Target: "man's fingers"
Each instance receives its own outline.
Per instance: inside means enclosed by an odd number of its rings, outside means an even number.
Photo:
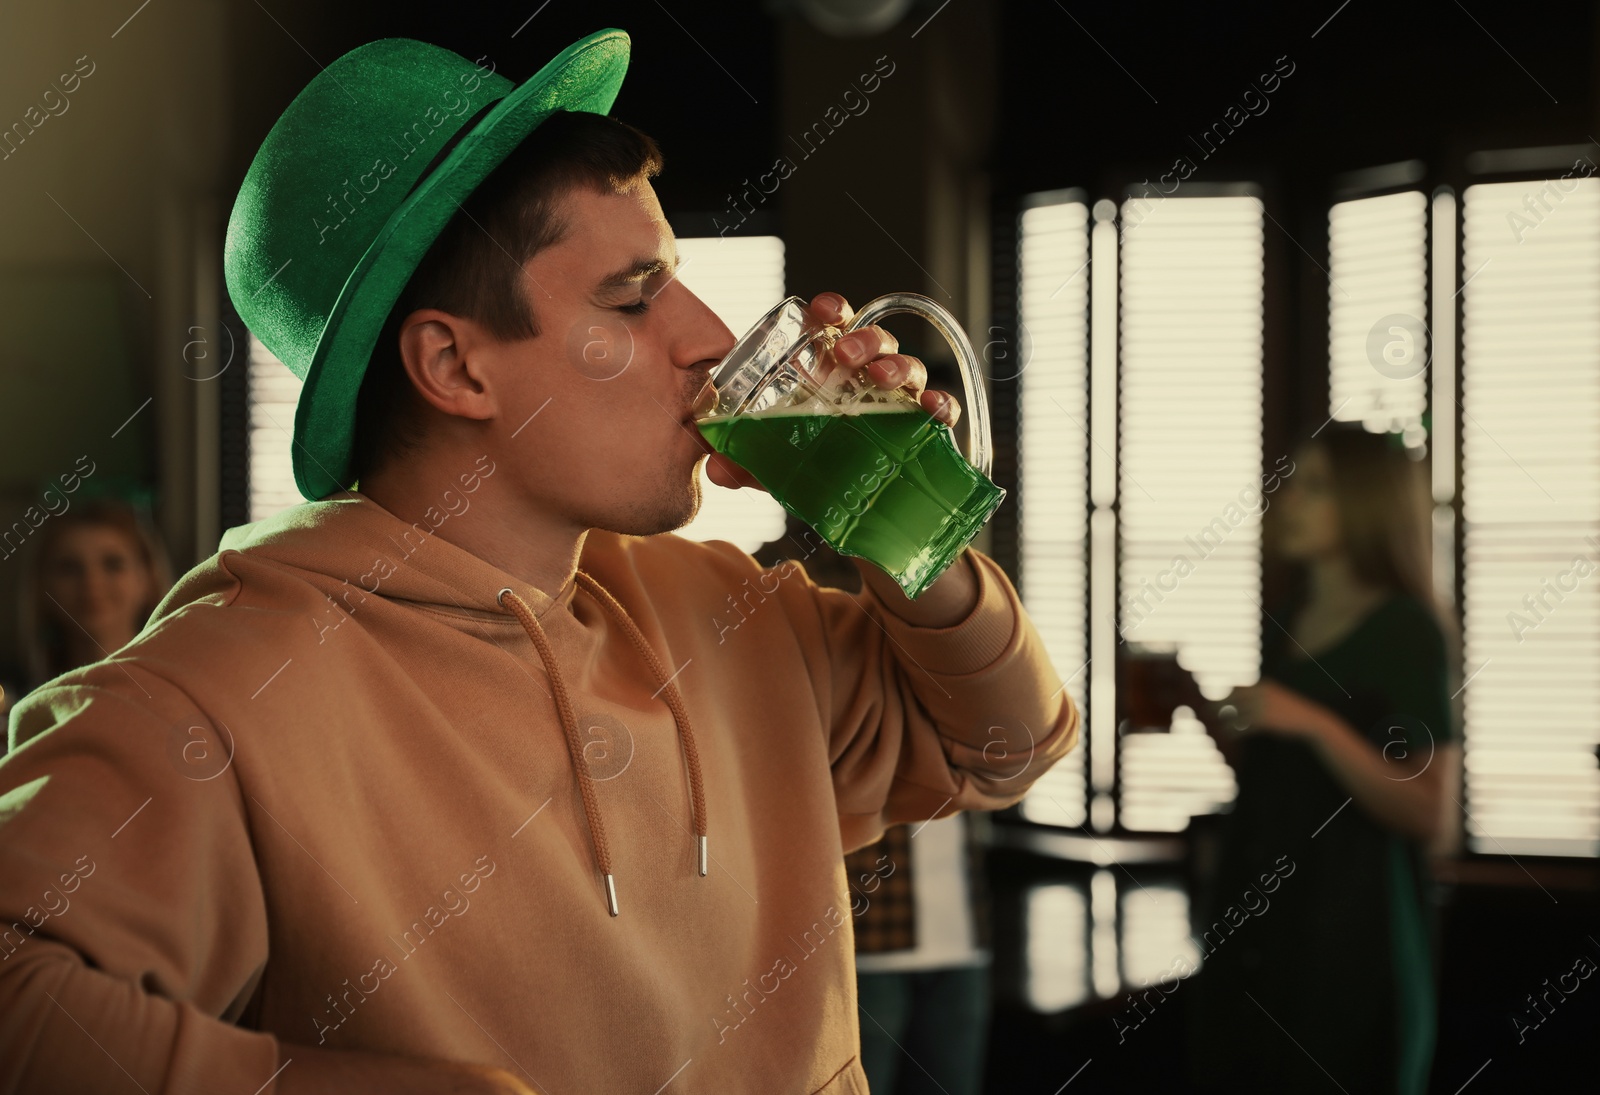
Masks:
[[[953,428],[961,417],[961,407],[958,401],[948,393],[937,391],[922,392],[920,403],[924,410],[946,425]]]
[[[875,359],[867,368],[869,378],[881,388],[890,389],[904,386],[914,395],[920,395],[927,386],[927,370],[920,360],[912,356],[895,353],[890,353]]]
[[[877,326],[867,326],[859,329],[840,339],[833,347],[833,355],[837,361],[847,366],[859,366],[885,355],[895,355],[898,350],[898,341],[893,334]]]
[[[854,313],[843,296],[837,293],[825,292],[814,297],[809,307],[810,313],[818,320],[830,326],[841,326],[849,322]]]
[[[926,392],[927,374],[925,365],[916,357],[899,353],[899,342],[893,334],[877,326],[866,326],[838,339],[829,355],[832,363],[852,369],[865,366],[868,379],[884,390],[903,388],[916,398],[923,409],[947,426],[954,427],[962,414],[960,403],[946,392]],[[809,309],[814,318],[829,325],[844,326],[855,314],[840,293],[824,292],[813,298]],[[725,483],[709,466],[713,482]]]

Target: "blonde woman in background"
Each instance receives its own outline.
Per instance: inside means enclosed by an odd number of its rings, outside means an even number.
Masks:
[[[1393,437],[1330,425],[1295,451],[1296,467],[1269,519],[1270,548],[1296,571],[1296,596],[1262,615],[1262,680],[1230,696],[1235,713],[1209,727],[1238,775],[1239,797],[1223,828],[1218,867],[1196,923],[1204,964],[1188,1006],[1191,1021],[1190,1061],[1198,1082],[1228,1090],[1325,1091],[1330,1077],[1347,1091],[1413,1094],[1425,1091],[1435,1036],[1434,952],[1427,851],[1450,831],[1458,758],[1450,684],[1455,660],[1432,585],[1430,517],[1422,470]]]

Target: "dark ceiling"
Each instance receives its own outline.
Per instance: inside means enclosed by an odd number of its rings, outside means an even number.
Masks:
[[[1566,143],[1594,131],[1596,21],[1594,4],[1420,3],[1320,0],[1316,3],[1140,6],[1045,3],[1005,4],[1000,173],[1013,192],[1097,182],[1110,172],[1139,179],[1168,170],[1178,156],[1191,156],[1197,178],[1225,179],[1288,171],[1309,179],[1414,157],[1442,164],[1476,148]],[[1191,139],[1227,117],[1246,121],[1208,163]],[[1265,100],[1245,95],[1280,58],[1294,69]]]
[[[1078,184],[1107,191],[1124,180],[1158,176],[1182,156],[1191,157],[1197,181],[1295,176],[1295,189],[1318,189],[1336,173],[1417,156],[1439,166],[1474,148],[1561,143],[1594,131],[1596,18],[1593,3],[1374,3],[1151,5],[1014,0],[998,5],[1000,96],[993,167],[997,191],[1005,195]],[[294,7],[241,4],[233,8],[240,66],[235,92],[234,169],[238,178],[273,118],[323,63],[374,37],[397,35],[425,39],[473,58],[487,54],[512,79],[524,79],[569,42],[604,26],[622,27],[634,37],[634,59],[614,112],[662,141],[669,161],[658,186],[668,211],[721,209],[729,178],[741,178],[776,149],[779,23],[774,4],[705,6],[640,2],[440,6],[408,1]],[[939,6],[925,0],[882,37],[898,49],[916,48],[910,35]],[[1208,160],[1194,138],[1228,118],[1245,121]],[[1265,94],[1274,67],[1293,70]]]

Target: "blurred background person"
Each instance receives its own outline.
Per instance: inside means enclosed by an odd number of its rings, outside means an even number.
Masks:
[[[19,602],[19,638],[25,661],[23,685],[16,695],[7,687],[7,705],[19,699],[21,693],[75,668],[105,658],[135,638],[173,582],[167,554],[149,519],[131,503],[112,497],[86,498],[42,525],[25,568]]]
[[[982,1090],[990,1004],[987,898],[979,827],[957,815],[914,826],[895,826],[879,841],[845,857],[856,910],[855,937],[863,1065],[873,1092],[883,1095],[978,1095]]]
[[[1297,449],[1267,543],[1295,571],[1294,594],[1264,619],[1261,683],[1235,690],[1210,728],[1238,774],[1239,798],[1223,827],[1219,862],[1196,923],[1205,962],[1190,1003],[1190,1061],[1196,1081],[1208,1090],[1323,1091],[1330,1076],[1349,1091],[1416,1093],[1426,1089],[1436,1027],[1433,937],[1426,850],[1441,835],[1455,790],[1456,752],[1446,641],[1431,583],[1428,512],[1419,462],[1409,458],[1396,437],[1333,424]],[[1262,1011],[1293,1039],[1249,1037],[1242,1015]]]

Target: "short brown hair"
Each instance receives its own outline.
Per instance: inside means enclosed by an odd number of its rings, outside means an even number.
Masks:
[[[585,186],[604,192],[620,192],[661,172],[662,156],[654,140],[628,124],[594,113],[558,111],[540,125],[474,190],[426,253],[388,317],[372,353],[357,399],[350,477],[356,480],[377,470],[387,459],[414,448],[422,439],[417,400],[399,350],[399,324],[417,309],[434,308],[482,323],[495,337],[509,342],[539,335],[538,318],[531,313],[521,286],[524,264],[541,250],[562,240],[570,226],[556,214],[560,200],[574,187]]]

